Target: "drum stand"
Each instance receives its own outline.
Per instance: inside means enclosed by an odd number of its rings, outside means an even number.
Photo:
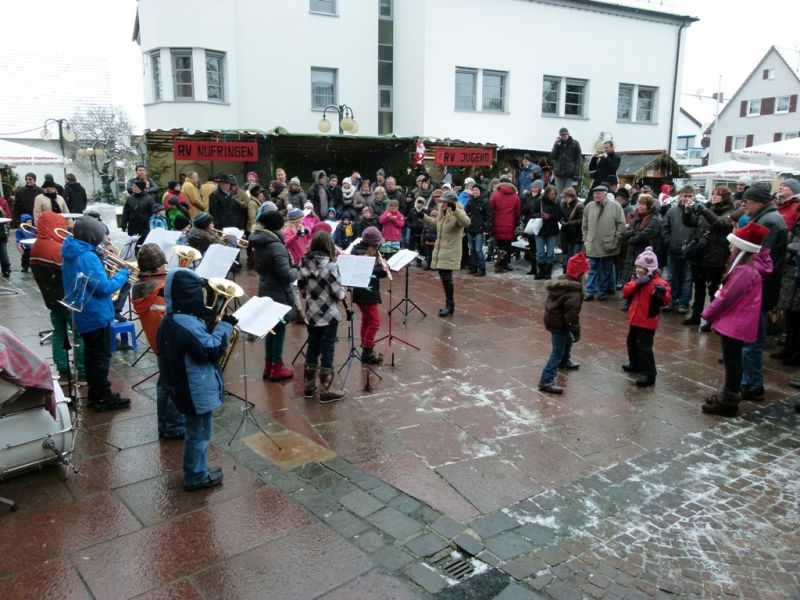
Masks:
[[[364,362],[362,355],[358,351],[355,344],[354,327],[355,320],[353,311],[351,310],[348,316],[349,326],[350,348],[346,362],[336,372],[340,374],[343,369],[348,368],[342,381],[342,387],[344,388],[354,360],[358,360],[367,371],[367,380],[365,386],[364,391],[371,391],[371,386],[369,376],[370,372],[382,381],[382,376],[368,364]],[[352,299],[352,288],[350,288],[351,298],[351,306],[353,306]]]
[[[407,322],[408,314],[414,310],[418,310],[425,318],[427,315],[413,300],[409,298],[409,265],[406,265],[405,272],[404,297],[394,306],[389,310],[389,314],[403,305],[404,307],[402,311],[403,317],[402,321],[404,324]],[[410,311],[408,307],[410,303],[413,307]]]
[[[388,339],[387,354],[391,351],[391,361],[390,366],[395,367],[394,353],[391,350],[392,341],[395,340],[419,352],[420,348],[401,338],[393,334],[393,323],[392,312],[396,306],[388,311],[388,334],[376,340],[376,344],[384,339]],[[392,281],[390,278],[389,283],[389,305],[392,306]],[[406,278],[406,287],[409,281]],[[409,300],[412,304],[414,302]]]

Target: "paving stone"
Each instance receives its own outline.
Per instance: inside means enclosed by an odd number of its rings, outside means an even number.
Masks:
[[[422,563],[417,563],[404,571],[408,577],[417,584],[430,593],[436,594],[447,586],[447,581],[439,574],[426,564]]]
[[[496,513],[480,518],[470,522],[469,526],[483,538],[486,539],[507,530],[518,527],[519,523],[512,517],[502,512],[496,512]]]
[[[387,545],[373,553],[372,558],[379,564],[383,566],[387,571],[392,572],[398,571],[414,561],[415,559],[413,555],[397,546],[391,545]]]
[[[547,587],[545,592],[555,600],[583,600],[583,595],[582,590],[578,589],[563,582],[557,581]]]
[[[324,518],[325,522],[329,524],[335,531],[345,538],[349,538],[369,529],[369,525],[364,521],[355,517],[347,511],[342,510],[331,514]]]
[[[565,561],[569,558],[569,555],[557,548],[549,547],[535,550],[535,554],[544,562],[551,566],[555,566]]]
[[[533,545],[515,532],[508,531],[485,540],[486,548],[490,550],[493,554],[502,560],[507,560],[521,555],[533,549]]]
[[[361,517],[365,517],[383,508],[384,504],[374,497],[360,489],[356,489],[343,497],[339,498],[339,503],[352,512]]]
[[[424,522],[429,525],[433,523],[442,517],[442,513],[426,505],[422,505],[417,514],[418,517]]]
[[[451,539],[455,537],[460,533],[464,531],[465,527],[464,525],[447,516],[442,516],[431,524],[431,528],[433,529],[445,537]]]
[[[499,567],[502,561],[497,557],[493,554],[487,550],[483,550],[478,554],[476,558],[489,565],[495,567]]]
[[[545,563],[538,559],[526,556],[522,556],[505,563],[500,566],[501,569],[516,579],[521,580],[525,579],[547,568]]]
[[[397,539],[402,540],[425,528],[422,524],[410,518],[401,512],[391,507],[386,507],[368,516],[367,520],[380,529]]]
[[[477,556],[480,552],[484,550],[484,546],[482,542],[466,532],[460,534],[453,538],[453,542],[463,551],[472,556]]]
[[[331,500],[312,487],[308,486],[294,492],[289,496],[314,514],[320,517],[323,517],[337,511],[339,507]]]
[[[538,576],[527,582],[535,589],[540,591],[544,589],[553,581],[553,577],[549,573],[545,573]]]
[[[381,483],[368,490],[371,494],[376,497],[383,502],[387,502],[399,494],[399,491],[394,487],[384,483]]]
[[[356,544],[363,550],[369,554],[373,553],[387,544],[387,539],[376,531],[367,531],[353,537],[352,541]]]
[[[543,600],[543,596],[535,593],[526,588],[523,587],[516,583],[512,583],[499,594],[493,600]]]
[[[311,479],[311,484],[332,500],[337,500],[346,495],[358,489],[355,485],[343,477],[327,469],[324,473]]]
[[[555,530],[549,527],[533,523],[529,523],[521,527],[515,531],[536,546],[546,546],[550,544],[555,540],[556,534]]]
[[[391,507],[395,508],[408,515],[413,513],[422,507],[422,503],[415,499],[405,494],[399,494],[386,503]]]
[[[421,535],[405,543],[406,548],[418,556],[423,558],[433,556],[449,546],[448,542],[435,533],[429,532]]]

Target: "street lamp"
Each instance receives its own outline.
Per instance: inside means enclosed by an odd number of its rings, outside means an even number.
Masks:
[[[41,138],[45,140],[51,140],[52,136],[47,126],[51,123],[56,123],[58,128],[59,141],[62,157],[64,161],[64,175],[65,181],[67,172],[66,165],[66,158],[64,146],[64,141],[71,142],[75,141],[76,137],[75,133],[68,120],[63,118],[59,119],[48,118],[45,122],[41,134]]]
[[[324,108],[323,112],[323,116],[318,125],[319,129],[322,133],[329,133],[331,129],[331,124],[326,118],[326,114],[329,108],[337,112],[339,123],[339,134],[346,132],[353,134],[357,133],[359,129],[359,125],[355,120],[353,110],[346,104],[340,105],[329,105]]]
[[[102,170],[98,165],[98,161],[106,151],[102,148],[98,148],[98,145],[104,145],[104,141],[96,140],[91,148],[79,148],[78,155],[82,157],[88,157],[92,166],[93,186],[94,188],[95,172],[99,175],[103,191],[102,196],[106,202],[112,203],[116,200],[111,185],[111,176],[109,172],[111,161],[109,157],[104,160]]]

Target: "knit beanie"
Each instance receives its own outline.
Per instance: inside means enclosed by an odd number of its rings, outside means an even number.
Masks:
[[[311,230],[311,236],[313,236],[320,231],[325,231],[330,234],[332,234],[333,230],[330,222],[320,221],[313,226]]]
[[[651,246],[647,246],[643,252],[638,255],[635,261],[635,266],[641,267],[647,269],[648,273],[651,274],[655,272],[658,268],[658,260]]]
[[[790,188],[793,194],[800,194],[800,181],[792,178],[788,178],[781,183]]]
[[[194,227],[201,229],[205,229],[211,224],[213,220],[210,214],[206,212],[200,212],[194,217],[193,222]]]
[[[157,271],[160,266],[167,264],[165,255],[161,248],[156,243],[147,243],[142,246],[137,254],[137,264],[140,271],[148,273]]]
[[[175,216],[173,223],[174,230],[181,231],[191,224],[190,220],[183,214],[179,214]]]
[[[537,188],[541,190],[544,189],[544,184],[542,180],[541,179],[537,179],[533,181],[531,185],[531,189],[533,188]]]
[[[97,246],[102,242],[106,232],[105,225],[100,221],[92,217],[84,216],[76,220],[73,229],[73,234],[75,239],[83,241],[93,246]]]
[[[573,279],[579,279],[583,273],[589,271],[589,264],[584,253],[580,252],[570,258],[567,264],[566,273],[567,276]]]
[[[266,229],[272,231],[278,231],[284,226],[284,217],[277,211],[263,211],[258,217],[258,222]]]
[[[295,176],[296,177],[292,177],[290,181],[290,184],[295,184],[299,186],[301,183],[299,178]]]
[[[361,236],[363,243],[368,246],[381,246],[384,242],[384,238],[378,227],[371,226],[364,229]]]
[[[288,211],[286,219],[289,222],[294,222],[303,219],[304,215],[304,211],[299,208],[293,208],[292,210]]]
[[[753,200],[764,203],[769,203],[772,199],[772,194],[769,186],[765,184],[759,183],[760,184],[755,184],[748,188],[743,194],[743,200]]]

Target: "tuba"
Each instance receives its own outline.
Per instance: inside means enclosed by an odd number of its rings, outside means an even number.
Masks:
[[[208,322],[208,330],[211,331],[221,319],[224,314],[230,301],[244,295],[244,291],[242,287],[235,282],[222,278],[212,278],[208,280],[208,285],[213,292],[213,299],[210,305],[205,306],[211,311],[211,316]],[[223,372],[238,340],[239,331],[234,328],[228,347],[225,353],[221,358],[219,362],[219,367]]]
[[[202,255],[200,251],[190,246],[182,245],[175,245],[172,250],[178,258],[178,266],[182,268],[189,268],[192,263],[202,258]]]

